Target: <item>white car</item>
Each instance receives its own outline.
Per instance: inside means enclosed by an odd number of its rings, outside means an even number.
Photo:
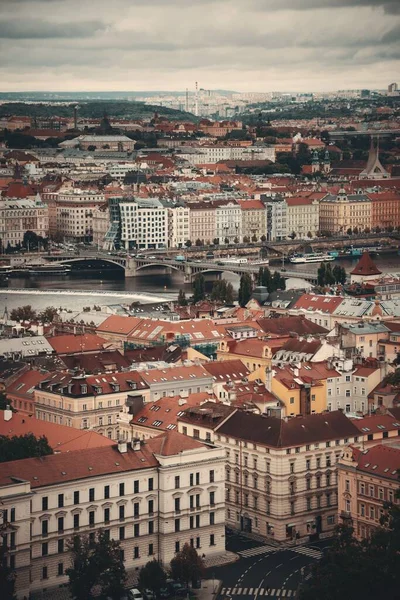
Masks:
[[[133,600],[144,600],[143,597],[142,593],[136,588],[132,588],[128,590],[128,596]]]

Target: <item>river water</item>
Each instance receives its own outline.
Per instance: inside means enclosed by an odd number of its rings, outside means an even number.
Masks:
[[[182,273],[174,272],[170,275],[148,275],[135,278],[122,279],[117,270],[94,275],[79,273],[56,276],[48,276],[29,278],[11,278],[6,282],[2,283],[0,289],[0,318],[6,306],[9,310],[15,307],[29,304],[39,311],[48,306],[63,307],[74,311],[81,310],[86,306],[120,304],[129,304],[134,301],[138,301],[144,304],[159,301],[176,299],[179,289],[183,288],[189,296],[192,287],[183,283]],[[400,273],[400,256],[393,254],[373,257],[374,262],[383,273]],[[288,280],[290,287],[298,287],[309,286],[301,277],[302,272],[317,272],[319,264],[287,264],[288,270],[299,272],[299,280]],[[357,258],[347,258],[331,264],[341,264],[349,273],[358,262]],[[225,272],[224,278],[232,283],[235,289],[239,287],[239,276]],[[270,266],[272,271],[281,265],[277,263]],[[207,287],[213,286],[210,281]],[[33,293],[36,289],[40,293]],[[82,294],[85,290],[89,294]]]

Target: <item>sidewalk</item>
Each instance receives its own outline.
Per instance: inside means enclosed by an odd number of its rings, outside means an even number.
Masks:
[[[197,600],[215,600],[221,588],[222,582],[217,579],[206,579],[201,581],[201,589],[191,590],[195,596]]]
[[[222,566],[236,562],[239,558],[238,554],[229,551],[225,551],[224,553],[214,556],[207,558],[207,555],[204,559],[204,564],[206,569]]]

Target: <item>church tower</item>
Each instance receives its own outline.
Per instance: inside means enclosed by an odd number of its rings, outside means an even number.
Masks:
[[[319,156],[317,151],[316,149],[313,153],[312,159],[311,172],[313,174],[318,173],[320,170],[320,163]]]
[[[362,179],[378,179],[389,178],[390,174],[385,170],[381,163],[379,159],[379,138],[377,139],[377,143],[375,147],[372,135],[371,137],[371,142],[367,164],[364,170],[360,173],[359,178]]]
[[[327,148],[326,148],[324,156],[323,167],[323,172],[327,174],[331,171],[331,164],[329,152]]]

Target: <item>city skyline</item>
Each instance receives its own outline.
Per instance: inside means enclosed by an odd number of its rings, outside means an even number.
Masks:
[[[202,0],[191,6],[181,0],[175,0],[166,6],[162,0],[136,1],[117,0],[111,5],[103,0],[83,5],[76,0],[3,0],[0,9],[0,50],[4,59],[0,71],[3,83],[1,91],[121,91],[125,90],[168,91],[191,89],[196,79],[204,89],[225,89],[243,92],[298,91],[330,92],[339,89],[385,89],[390,82],[398,80],[399,58],[400,9],[397,2],[389,0],[341,0],[334,3],[324,0],[302,0],[293,8],[293,2],[273,0],[220,0],[216,2]]]

